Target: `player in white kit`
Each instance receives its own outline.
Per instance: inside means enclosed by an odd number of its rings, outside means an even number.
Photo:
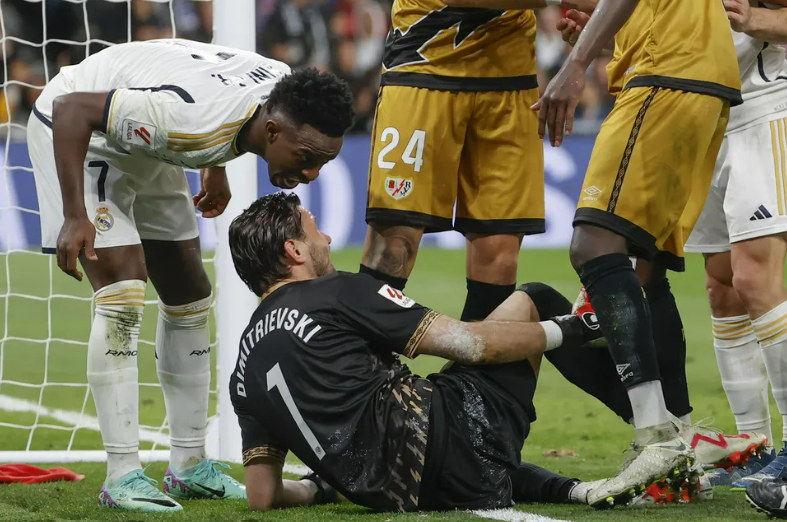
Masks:
[[[783,283],[785,255],[787,251],[787,65],[784,48],[778,46],[787,42],[787,9],[774,6],[752,8],[747,0],[723,0],[732,24],[742,80],[743,105],[732,108],[729,124],[717,162],[713,182],[701,215],[684,250],[703,253],[706,261],[706,283],[712,314],[714,344],[721,377],[739,432],[764,432],[772,441],[767,391],[769,378],[780,414],[787,422],[787,291]],[[736,469],[730,473],[720,470],[711,474],[711,484],[744,489],[749,483],[769,477],[787,478],[787,453],[782,449],[775,458],[772,450],[749,460],[747,469]],[[783,440],[787,440],[787,425],[785,421]]]
[[[210,371],[208,319],[212,288],[203,267],[194,205],[208,218],[221,214],[231,197],[223,164],[247,151],[267,160],[272,184],[286,189],[316,179],[322,166],[339,154],[345,130],[353,123],[352,98],[346,84],[332,75],[311,69],[292,73],[286,65],[249,52],[183,40],[123,43],[97,53],[75,66],[66,67],[46,86],[36,103],[28,125],[28,147],[35,175],[41,218],[43,251],[57,254],[59,268],[81,281],[77,257],[94,290],[95,313],[88,346],[87,378],[94,399],[108,462],[106,479],[99,497],[100,505],[146,511],[174,511],[182,508],[173,498],[245,498],[245,488],[206,459],[205,447]],[[142,471],[139,460],[137,343],[148,276],[159,294],[159,314],[156,341],[156,364],[165,399],[171,440],[171,461],[163,482],[166,497]],[[201,168],[202,191],[192,199],[183,168]]]

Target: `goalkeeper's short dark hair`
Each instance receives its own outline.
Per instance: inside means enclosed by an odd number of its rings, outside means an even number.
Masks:
[[[297,195],[278,192],[259,198],[233,220],[229,228],[229,245],[235,269],[239,276],[257,296],[261,296],[274,284],[290,276],[290,267],[285,258],[284,244],[290,239],[302,239],[306,236],[301,222],[300,201]]]
[[[340,137],[351,127],[354,117],[353,98],[348,84],[330,72],[321,72],[313,68],[307,68],[293,72],[282,79],[274,86],[266,103],[269,111],[281,110],[299,125],[308,124],[327,136]]]

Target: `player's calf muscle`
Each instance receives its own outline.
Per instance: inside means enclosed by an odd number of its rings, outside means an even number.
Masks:
[[[705,268],[706,272],[705,285],[712,316],[717,318],[747,315],[746,309],[733,286],[733,277],[729,251],[720,253],[705,254]]]
[[[785,257],[785,242],[781,236],[769,236],[732,244],[731,260],[732,272],[732,284],[751,316],[755,318],[767,312],[787,299],[787,291],[784,287],[783,280],[783,265]]]
[[[423,234],[423,229],[404,226],[392,226],[373,224],[368,228],[362,261],[365,266],[396,277],[408,277],[414,265],[420,241]]]
[[[754,269],[746,269],[735,273],[733,277],[733,286],[752,318],[759,317],[787,299],[787,293],[782,282],[782,277],[777,278],[771,273]]]
[[[491,284],[506,285],[515,283],[518,264],[519,251],[523,235],[519,234],[503,234],[489,235],[467,234],[467,278]]]

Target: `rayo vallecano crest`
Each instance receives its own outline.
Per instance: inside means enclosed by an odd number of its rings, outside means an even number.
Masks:
[[[409,179],[394,177],[387,177],[385,183],[386,192],[395,199],[401,199],[407,196],[412,192],[413,186],[413,181]]]

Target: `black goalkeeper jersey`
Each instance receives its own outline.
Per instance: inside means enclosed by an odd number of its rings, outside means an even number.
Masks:
[[[238,362],[230,384],[231,397],[242,431],[244,464],[262,456],[284,459],[289,450],[352,502],[378,510],[412,511],[417,509],[429,427],[432,386],[428,380],[412,375],[407,367],[399,362],[399,353],[412,357],[421,339],[438,314],[412,301],[400,292],[367,275],[339,272],[312,280],[286,284],[261,301],[242,337]]]

